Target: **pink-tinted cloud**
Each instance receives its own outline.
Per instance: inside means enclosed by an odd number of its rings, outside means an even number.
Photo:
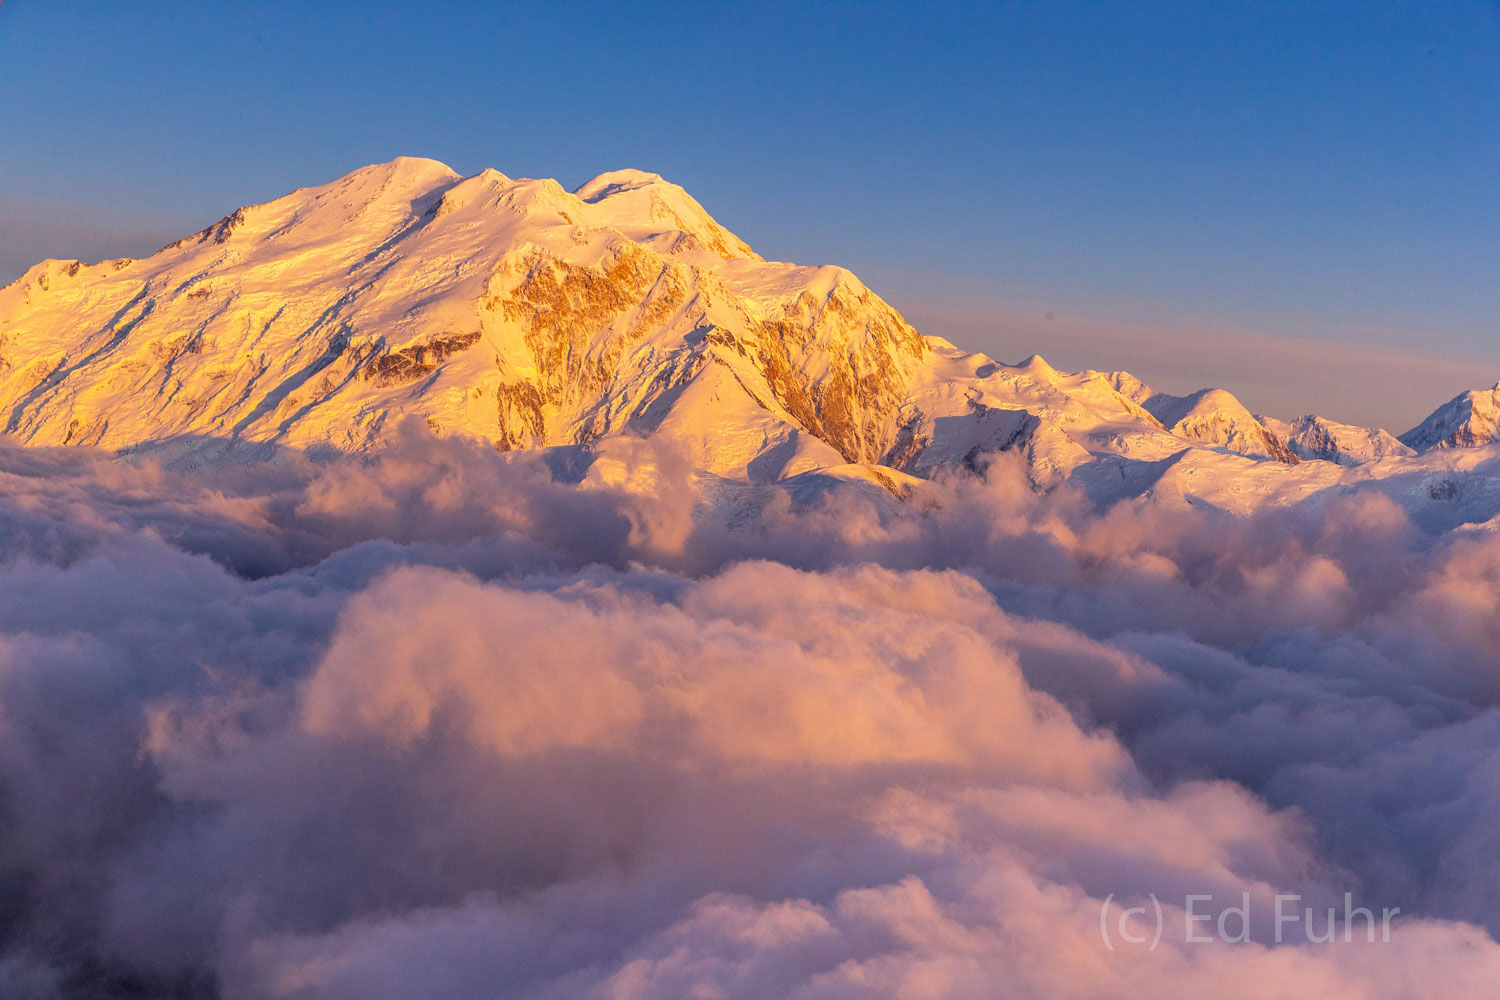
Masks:
[[[87,453],[0,448],[0,881],[0,992],[40,996],[390,997],[433,994],[506,997],[1481,996],[1496,971],[1500,724],[1495,588],[1500,542],[1491,532],[1423,532],[1390,500],[1371,494],[1243,519],[1127,504],[1103,512],[1065,488],[1038,496],[1012,464],[935,485],[908,505],[852,486],[809,501],[766,486],[739,498],[732,521],[691,505],[667,462],[658,495],[577,487],[554,477],[543,460],[413,434],[377,460],[182,471]],[[1271,913],[1279,893],[1324,910],[1348,894],[1370,907],[1403,909],[1390,942],[1277,942]],[[1247,943],[1187,944],[1185,898],[1254,907]],[[1107,945],[1099,916],[1157,897],[1168,932],[1157,950]]]

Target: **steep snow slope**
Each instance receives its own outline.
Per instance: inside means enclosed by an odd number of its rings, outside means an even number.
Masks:
[[[1494,388],[1464,392],[1438,409],[1420,424],[1400,437],[1402,443],[1419,452],[1437,448],[1460,448],[1484,445],[1495,441],[1500,423],[1500,382]]]
[[[1343,465],[1354,465],[1389,457],[1410,456],[1416,453],[1384,430],[1343,424],[1314,415],[1301,416],[1289,422],[1258,415],[1257,419],[1269,430],[1286,442],[1288,448],[1299,458],[1328,461]]]

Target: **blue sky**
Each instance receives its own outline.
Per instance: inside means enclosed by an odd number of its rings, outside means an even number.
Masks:
[[[1062,366],[1128,367],[1178,390],[1223,383],[1252,404],[1290,414],[1321,404],[1336,417],[1408,424],[1454,392],[1500,377],[1500,10],[1492,4],[944,4],[938,10],[878,4],[609,5],[444,3],[83,3],[0,1],[0,278],[9,279],[34,258],[144,253],[233,209],[400,154],[435,156],[467,174],[489,165],[515,176],[556,176],[570,187],[605,169],[635,165],[675,179],[767,257],[848,265],[928,331],[1012,361],[1035,349]]]

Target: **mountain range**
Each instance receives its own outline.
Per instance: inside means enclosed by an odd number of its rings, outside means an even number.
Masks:
[[[921,333],[847,269],[767,261],[716,221],[685,190],[653,173],[625,169],[602,174],[570,192],[553,180],[513,179],[491,169],[466,178],[432,159],[400,158],[243,209],[143,260],[43,261],[0,292],[0,419],[8,436],[30,445],[88,445],[186,462],[273,459],[281,450],[358,454],[381,447],[404,419],[420,418],[436,433],[481,439],[502,450],[545,449],[579,477],[610,480],[633,475],[648,441],[684,457],[705,481],[729,486],[857,481],[900,495],[945,470],[977,469],[997,452],[1019,454],[1038,489],[1069,480],[1103,503],[1137,497],[1241,512],[1376,485],[1411,505],[1469,499],[1457,521],[1487,520],[1500,510],[1500,477],[1489,476],[1489,448],[1500,423],[1500,388],[1463,393],[1399,438],[1310,415],[1287,421],[1253,414],[1222,388],[1175,397],[1122,372],[1059,372],[1037,355],[1012,366]]]

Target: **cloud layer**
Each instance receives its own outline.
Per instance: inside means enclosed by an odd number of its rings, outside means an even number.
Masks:
[[[1500,906],[1492,892],[1500,850],[1499,537],[1473,530],[1426,534],[1379,495],[1241,520],[1126,505],[1102,514],[1065,490],[1038,497],[1010,465],[935,486],[906,506],[851,486],[808,499],[763,487],[700,508],[666,456],[653,456],[656,488],[630,494],[560,481],[538,457],[508,455],[414,433],[379,459],[181,472],[74,451],[0,449],[0,995],[24,996],[329,997],[1386,997],[1483,995],[1500,973]],[[1275,939],[1274,898],[1296,893],[1320,930],[1347,894],[1361,906],[1402,908],[1389,941]],[[1248,942],[1187,943],[1186,897],[1203,894],[1216,914],[1249,898]],[[1122,910],[1162,903],[1164,932],[1157,948],[1102,936]]]

